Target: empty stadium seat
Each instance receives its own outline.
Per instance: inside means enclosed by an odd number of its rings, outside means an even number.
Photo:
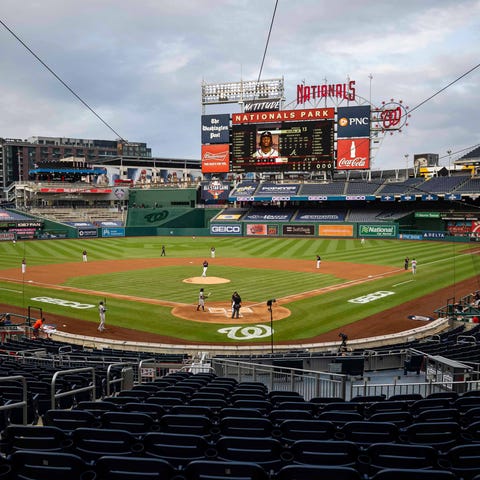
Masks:
[[[218,459],[226,462],[253,462],[259,465],[267,471],[278,471],[288,459],[284,459],[284,449],[280,441],[274,438],[256,437],[244,437],[222,436],[216,441],[215,445]]]
[[[96,474],[95,480],[169,480],[174,478],[178,473],[174,467],[165,460],[150,458],[112,456],[105,456],[98,459],[94,465],[94,470]]]
[[[193,435],[174,433],[153,432],[147,434],[143,439],[144,451],[144,455],[148,457],[158,458],[166,460],[176,467],[183,467],[191,461],[195,460],[212,458],[216,455],[216,451],[210,445],[206,438],[200,435]]]
[[[245,461],[239,462],[231,461],[227,462],[211,460],[198,460],[190,462],[182,472],[185,480],[220,480],[224,479],[233,480],[269,480],[270,477],[264,469],[256,463]]]
[[[86,462],[76,455],[68,453],[56,452],[18,451],[12,454],[9,458],[9,462],[15,479],[28,480],[95,480],[95,474],[91,467]]]
[[[358,459],[359,465],[359,471],[370,477],[381,470],[389,468],[416,469],[432,469],[437,467],[438,453],[434,447],[427,445],[409,445],[391,442],[387,443],[377,443],[368,446]]]

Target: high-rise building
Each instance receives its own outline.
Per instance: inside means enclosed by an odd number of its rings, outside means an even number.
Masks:
[[[41,166],[42,162],[48,162],[57,161],[63,158],[72,157],[84,158],[87,163],[100,163],[107,159],[120,156],[132,156],[142,158],[151,158],[151,150],[146,143],[103,140],[35,136],[25,140],[6,138],[0,138],[0,188],[4,188],[16,181],[25,181],[29,179],[29,170]]]

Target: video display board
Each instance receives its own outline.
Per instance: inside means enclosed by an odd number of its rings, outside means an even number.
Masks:
[[[316,109],[246,114],[237,114],[232,117],[232,144],[231,167],[233,172],[264,171],[300,171],[304,172],[334,170],[334,109],[324,109]]]

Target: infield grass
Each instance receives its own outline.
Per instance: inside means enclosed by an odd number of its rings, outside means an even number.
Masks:
[[[208,275],[228,278],[232,283],[206,286],[206,290],[211,292],[210,301],[228,301],[234,289],[240,292],[244,301],[262,303],[271,298],[283,298],[295,294],[347,282],[341,273],[337,276],[324,274],[314,269],[316,255],[320,254],[323,262],[334,261],[344,263],[346,271],[351,263],[382,265],[394,269],[403,269],[403,260],[406,256],[418,259],[418,269],[415,278],[408,272],[355,285],[317,296],[291,302],[286,305],[291,311],[291,317],[274,322],[276,341],[307,339],[409,301],[471,277],[478,277],[480,270],[480,256],[471,252],[474,244],[367,239],[364,246],[357,240],[348,239],[246,238],[141,237],[88,240],[60,240],[12,242],[0,242],[0,271],[9,268],[20,268],[21,259],[25,256],[28,265],[65,264],[81,261],[81,250],[87,249],[89,261],[113,259],[159,258],[162,244],[166,246],[167,257],[196,259],[191,266],[170,266],[68,279],[65,285],[91,290],[92,295],[43,288],[26,283],[16,284],[0,280],[0,302],[21,307],[34,306],[52,313],[98,323],[97,303],[101,298],[111,293],[192,304],[192,310],[196,304],[199,286],[181,282],[184,278],[201,275],[198,258],[209,258],[210,246],[215,245],[217,258],[280,258],[312,261],[312,272],[306,272],[219,266],[209,268]],[[168,307],[109,298],[107,322],[120,326],[197,342],[230,342],[239,344],[239,340],[231,340],[218,330],[226,326],[221,324],[204,324],[183,320],[173,316]],[[91,308],[79,309],[46,303],[32,299],[45,296],[89,304]],[[394,293],[383,298],[364,304],[352,303],[348,301],[380,290]],[[447,298],[438,298],[438,308],[446,304]],[[265,325],[269,323],[269,313],[265,307]],[[434,312],[411,312],[431,316]],[[258,343],[268,343],[263,337]]]

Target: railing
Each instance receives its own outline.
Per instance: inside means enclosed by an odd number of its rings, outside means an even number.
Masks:
[[[56,403],[58,399],[73,396],[78,393],[87,392],[91,392],[91,399],[94,400],[96,399],[95,375],[95,371],[93,367],[85,367],[85,368],[65,370],[59,371],[54,374],[52,378],[51,387],[51,408],[54,409],[56,408]],[[91,380],[91,384],[85,387],[76,388],[66,392],[56,393],[56,383],[58,378],[67,375],[72,374],[76,374],[87,373],[87,372],[92,374]]]
[[[118,362],[120,363],[112,363],[108,366],[107,370],[106,385],[106,395],[109,396],[113,394],[112,386],[119,385],[120,390],[124,389],[132,388],[134,383],[133,374],[133,369],[132,364],[128,363]],[[118,369],[118,367],[122,367],[120,376],[116,378],[114,376],[114,369]],[[125,385],[125,379],[131,376],[131,385]]]
[[[17,376],[0,377],[0,382],[16,382],[20,381],[22,384],[22,401],[6,404],[8,405],[0,405],[0,411],[11,410],[15,408],[22,407],[22,415],[23,425],[27,424],[28,415],[27,398],[27,384],[26,380],[24,376],[19,375]]]
[[[233,378],[240,382],[260,382],[264,384],[271,390],[286,390],[295,391],[302,395],[306,401],[318,396],[346,398],[346,388],[347,376],[341,374],[294,369],[285,367],[244,362],[240,362],[228,359],[212,359],[212,367],[217,375]]]

